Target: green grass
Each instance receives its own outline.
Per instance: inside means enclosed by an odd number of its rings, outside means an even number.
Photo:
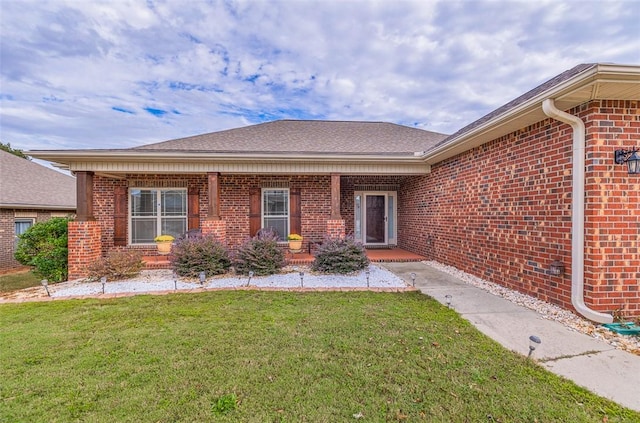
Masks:
[[[72,300],[41,303],[6,304],[0,306],[0,422],[205,422],[340,422],[344,421],[511,422],[597,422],[640,421],[640,415],[592,394],[489,340],[451,310],[418,293],[311,293],[233,291],[159,296],[140,296],[108,300]]]
[[[40,286],[41,279],[28,270],[16,272],[0,275],[0,292],[9,292],[27,288],[36,286]]]

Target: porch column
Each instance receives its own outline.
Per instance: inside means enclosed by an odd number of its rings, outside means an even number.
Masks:
[[[342,219],[340,211],[340,174],[336,174],[332,173],[331,176],[331,220],[338,220]]]
[[[68,222],[68,280],[72,280],[87,277],[89,264],[96,262],[101,256],[101,228],[99,222],[95,220],[87,221],[76,221]]]
[[[341,239],[345,238],[345,221],[342,219],[340,211],[340,203],[341,199],[340,192],[340,174],[331,173],[331,214],[330,218],[327,222],[326,231],[326,236],[331,239]]]
[[[206,174],[208,175],[208,215],[207,220],[220,220],[220,193],[219,178],[220,174],[216,172]]]
[[[78,171],[76,174],[76,197],[77,201],[76,210],[76,221],[82,222],[95,220],[93,208],[93,172],[83,171]]]

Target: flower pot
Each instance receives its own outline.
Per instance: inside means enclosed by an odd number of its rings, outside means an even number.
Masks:
[[[172,243],[172,241],[166,241],[164,242],[156,242],[157,246],[158,252],[161,255],[165,255],[170,254]]]
[[[289,251],[293,253],[297,253],[301,251],[302,247],[302,240],[290,240],[289,242],[288,240],[289,250]]]

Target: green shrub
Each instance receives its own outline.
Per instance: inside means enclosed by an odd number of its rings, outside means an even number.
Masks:
[[[258,276],[264,276],[278,273],[285,263],[283,251],[277,246],[278,236],[273,230],[261,230],[256,236],[248,240],[240,246],[235,258],[235,266],[236,272],[245,275],[252,271]]]
[[[208,276],[222,274],[228,271],[231,265],[231,261],[226,247],[211,234],[202,236],[180,239],[173,245],[171,262],[174,270],[180,276],[197,278],[200,272],[204,272]]]
[[[68,274],[68,251],[67,247],[68,233],[68,218],[53,218],[47,221],[37,223],[32,226],[23,234],[19,236],[19,241],[14,256],[17,261],[24,265],[33,266],[33,272],[37,275],[45,278],[52,282],[66,281]]]
[[[88,270],[88,279],[93,280],[97,280],[104,276],[109,280],[127,279],[138,275],[144,266],[141,253],[136,251],[127,250],[125,251],[113,251],[108,253],[106,257],[103,257],[97,261],[89,265]]]
[[[351,237],[340,239],[326,239],[318,248],[315,254],[315,259],[312,265],[312,270],[328,273],[334,273],[345,274],[357,271],[362,270],[368,266],[369,260],[367,256],[363,245],[357,242]]]

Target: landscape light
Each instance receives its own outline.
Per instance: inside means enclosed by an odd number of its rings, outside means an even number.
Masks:
[[[541,344],[541,342],[540,338],[532,334],[529,338],[529,352],[528,357],[529,359],[532,355],[533,351]]]
[[[249,286],[252,276],[253,278],[254,273],[253,271],[249,271],[248,274],[248,279],[247,286]]]
[[[102,294],[105,294],[105,287],[107,279],[106,276],[102,276],[104,277],[101,277],[100,281],[102,285]]]
[[[206,275],[204,271],[201,271],[199,274],[199,280],[201,285],[203,285],[206,279]]]
[[[174,270],[172,274],[174,285],[174,290],[177,290],[177,272],[175,271]]]
[[[445,302],[448,308],[451,308],[452,299],[452,295],[448,294],[446,294],[445,297]]]
[[[299,272],[301,283],[301,287],[303,287],[303,284],[304,272],[302,271]]]
[[[366,279],[367,283],[367,287],[371,286],[370,285],[370,270],[368,266],[365,271]]]
[[[416,273],[411,273],[410,276],[412,280],[412,286],[415,287],[415,285]]]
[[[43,279],[41,282],[42,286],[44,287],[46,291],[48,296],[50,297],[51,296],[49,291],[48,288],[48,281],[47,279]]]

